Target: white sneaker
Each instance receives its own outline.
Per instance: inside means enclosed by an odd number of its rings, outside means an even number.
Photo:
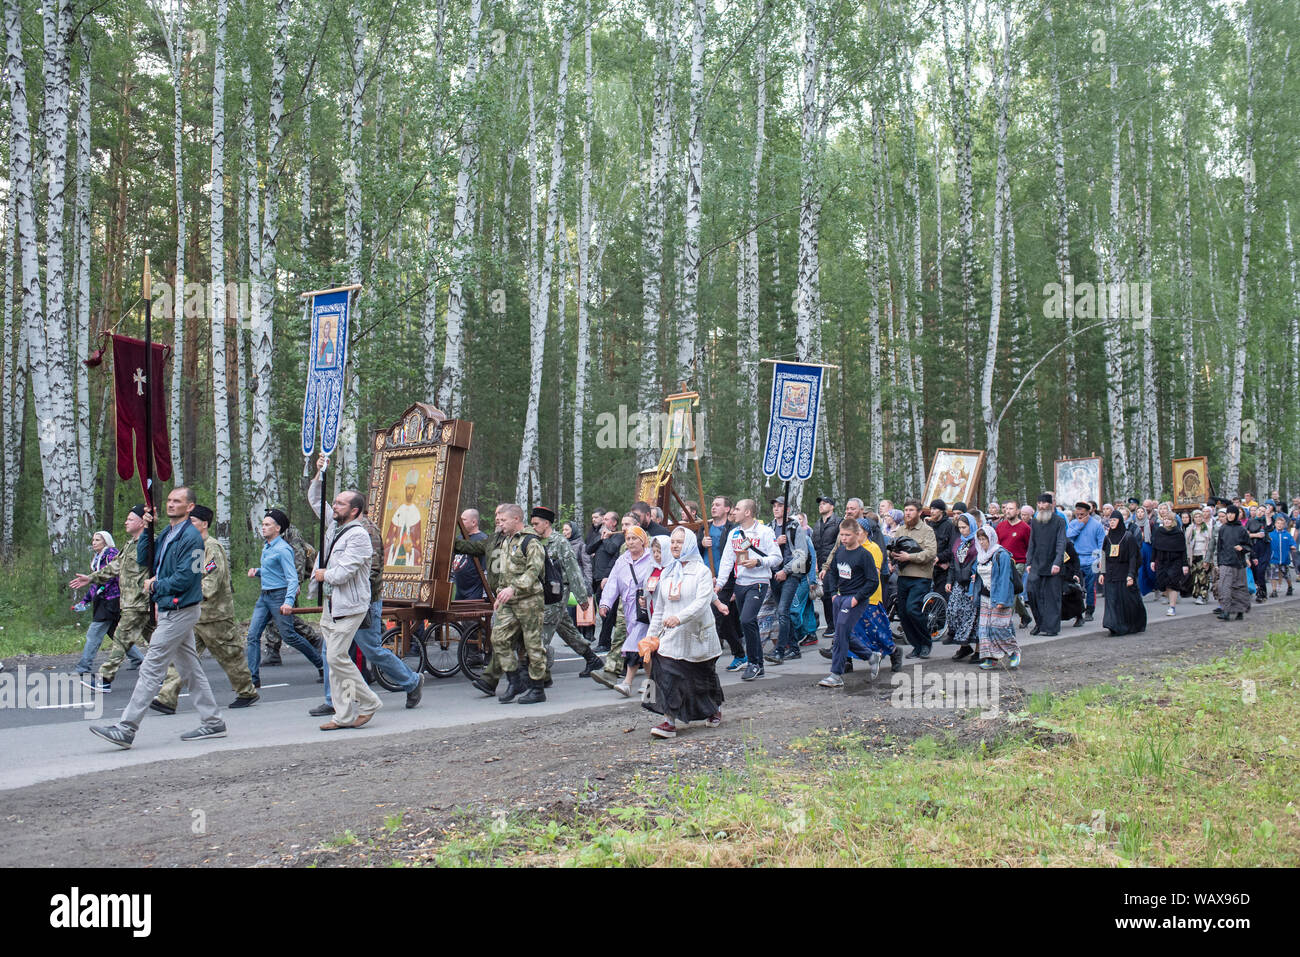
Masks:
[[[1171,617],[1175,616],[1175,607],[1171,605],[1167,610],[1166,615],[1167,617]]]
[[[625,682],[614,685],[613,691],[614,690],[625,697],[630,697],[631,693],[630,685]]]
[[[818,682],[819,686],[829,688],[842,688],[845,684],[840,676],[834,674],[830,674]]]
[[[879,673],[881,660],[882,656],[880,652],[872,652],[870,656],[870,675],[873,679],[877,677]]]
[[[1207,601],[1203,598],[1197,598],[1194,600],[1194,604],[1201,605],[1205,605]]]

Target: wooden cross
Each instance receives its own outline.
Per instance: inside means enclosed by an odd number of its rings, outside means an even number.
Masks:
[[[137,396],[143,396],[143,385],[146,380],[146,378],[141,368],[137,368],[133,377],[133,381],[137,386]]]

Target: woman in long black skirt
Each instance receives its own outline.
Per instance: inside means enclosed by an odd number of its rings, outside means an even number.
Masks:
[[[1141,561],[1141,548],[1131,533],[1125,529],[1118,512],[1113,512],[1107,521],[1109,528],[1103,545],[1099,568],[1099,583],[1103,585],[1105,602],[1103,625],[1111,636],[1139,633],[1145,630],[1147,618],[1138,585],[1139,566]]]
[[[647,632],[647,643],[658,639],[658,645],[648,656],[649,672],[653,690],[642,706],[664,716],[666,721],[651,729],[652,736],[671,739],[677,735],[677,722],[704,721],[708,727],[717,727],[721,721],[722,689],[716,673],[716,663],[721,647],[710,608],[714,597],[712,573],[701,558],[695,537],[679,525],[670,537],[671,559],[660,576],[652,619]]]
[[[1188,554],[1187,538],[1169,503],[1160,503],[1157,520],[1152,527],[1151,537],[1153,557],[1150,567],[1155,574],[1157,588],[1165,592],[1169,603],[1166,615],[1172,618],[1176,613],[1176,607],[1179,595],[1185,584],[1190,570],[1191,560]]]

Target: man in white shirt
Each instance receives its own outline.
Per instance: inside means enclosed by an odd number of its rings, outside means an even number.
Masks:
[[[741,680],[749,681],[765,675],[758,615],[771,585],[772,571],[781,566],[781,552],[771,528],[756,521],[757,506],[751,498],[736,503],[738,525],[728,533],[715,582],[715,590],[727,581],[734,567],[736,574],[734,598],[746,647],[747,666]]]

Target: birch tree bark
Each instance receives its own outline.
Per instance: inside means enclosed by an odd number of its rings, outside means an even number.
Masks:
[[[349,58],[352,79],[348,128],[348,154],[343,177],[345,192],[345,242],[349,284],[360,284],[362,280],[362,198],[360,172],[361,143],[367,76],[365,50],[367,25],[359,0],[353,0],[349,8],[351,35]],[[339,463],[337,478],[340,487],[349,488],[358,485],[357,421],[359,414],[359,384],[362,366],[356,349],[350,347],[348,351],[343,406],[338,435]],[[349,338],[360,323],[362,295],[353,293],[349,319]]]
[[[185,483],[184,456],[178,453],[183,447],[182,433],[182,388],[184,373],[182,358],[185,353],[185,258],[188,242],[188,209],[184,193],[183,138],[183,113],[182,104],[185,30],[184,6],[182,0],[178,0],[171,8],[163,25],[162,35],[165,42],[173,87],[173,147],[174,189],[176,209],[176,248],[174,278],[170,308],[173,324],[173,357],[170,383],[169,428],[170,446],[174,453],[174,479],[179,484]]]
[[[93,478],[97,471],[90,422],[90,394],[88,370],[84,363],[89,354],[90,332],[90,260],[91,240],[90,213],[91,95],[90,50],[88,31],[81,30],[82,65],[79,78],[75,177],[74,232],[75,260],[74,287],[77,298],[76,327],[78,335],[75,370],[78,398],[78,444],[80,451],[81,520],[84,527],[91,527],[96,519]]]
[[[3,436],[3,462],[6,476],[18,476],[22,441],[22,427],[25,415],[26,371],[25,331],[21,322],[15,324],[14,289],[17,279],[15,250],[17,245],[15,177],[12,159],[15,155],[14,124],[10,121],[7,132],[7,153],[11,161],[5,175],[10,185],[5,208],[3,298],[3,364],[0,368],[0,402],[3,406],[4,427]],[[17,481],[11,480],[0,484],[3,497],[3,511],[0,515],[0,557],[7,561],[12,558],[14,542],[13,525]],[[4,79],[5,89],[10,88],[6,67]]]
[[[445,79],[444,53],[447,0],[437,0],[435,19],[434,52],[434,101],[430,134],[433,143],[432,198],[425,244],[425,271],[427,286],[424,293],[420,329],[424,376],[424,394],[430,402],[436,394],[439,369],[437,357],[437,301],[440,266],[438,251],[438,237],[442,191],[439,186],[442,180],[441,158],[444,146],[442,126],[444,117],[443,98]]]
[[[235,324],[234,331],[238,369],[238,393],[235,400],[238,413],[238,440],[241,453],[240,472],[242,488],[248,490],[252,488],[251,443],[252,424],[249,420],[248,361],[255,361],[251,342],[245,350],[244,335],[246,330],[254,334],[262,328],[260,192],[258,181],[258,157],[253,115],[253,96],[250,66],[246,55],[241,67],[241,142],[244,182],[236,186],[241,198],[244,218],[240,225],[246,238],[247,258],[247,286],[237,288],[234,297]],[[248,529],[257,530],[265,509],[256,509],[250,495]],[[248,21],[250,17],[249,2],[245,0],[242,32],[243,48],[248,51]],[[245,287],[249,291],[246,299],[243,291]]]
[[[1254,93],[1255,81],[1253,8],[1246,6],[1245,51],[1247,77],[1243,182],[1242,243],[1235,328],[1230,331],[1230,340],[1235,342],[1224,436],[1225,456],[1224,475],[1225,497],[1234,497],[1238,494],[1241,455],[1242,402],[1245,380],[1248,309],[1248,283],[1250,270],[1255,180],[1254,161]]]
[[[656,75],[650,151],[650,179],[646,202],[642,278],[643,313],[640,387],[638,391],[642,413],[648,423],[655,422],[660,407],[661,391],[658,344],[662,303],[663,241],[672,131],[671,117],[676,55],[676,44],[671,27],[680,21],[681,0],[673,0],[671,16],[662,11],[657,22]],[[653,464],[657,457],[653,442],[638,449],[638,468],[645,468]]]
[[[753,163],[747,200],[748,228],[742,249],[738,250],[738,259],[743,265],[744,328],[738,340],[742,345],[741,378],[745,392],[745,430],[748,436],[747,448],[752,454],[746,456],[746,488],[756,488],[760,483],[759,451],[761,447],[759,412],[762,403],[758,378],[759,314],[761,284],[759,270],[758,213],[759,179],[762,168],[766,134],[767,66],[766,32],[764,28],[756,40],[755,65],[756,87],[755,137]],[[765,19],[767,12],[766,3],[762,2],[758,14]]]
[[[1182,151],[1182,177],[1183,207],[1179,233],[1179,280],[1184,311],[1181,322],[1184,365],[1183,399],[1182,410],[1184,421],[1184,457],[1195,455],[1195,385],[1197,369],[1193,337],[1192,280],[1193,276],[1190,173],[1191,165],[1188,108],[1184,102],[1181,127]]]
[[[479,31],[482,19],[482,0],[470,0],[470,13],[466,68],[463,87],[471,101],[464,114],[458,154],[457,188],[454,208],[451,239],[451,263],[443,356],[443,373],[438,395],[438,407],[451,416],[456,416],[461,408],[464,354],[463,326],[465,315],[464,281],[467,273],[472,247],[472,225],[470,201],[471,184],[477,164],[479,148],[477,138],[478,107],[476,101],[480,44]]]
[[[817,35],[818,25],[816,0],[809,0],[805,3],[804,44],[801,82],[800,195],[799,242],[796,294],[796,354],[801,361],[812,358],[811,349],[815,332],[813,327],[819,308],[819,285],[817,271],[817,245],[818,241],[816,217],[819,184],[817,180],[818,149],[817,98],[819,65]],[[873,383],[879,371],[878,364],[873,372]]]
[[[703,115],[706,0],[693,0],[693,31],[692,35],[689,100],[689,132],[687,162],[685,225],[682,256],[683,261],[681,318],[677,330],[678,335],[675,382],[691,382],[698,343],[698,290],[699,286],[702,183],[702,169],[704,148]],[[753,244],[753,261],[757,258],[756,233],[751,228],[746,248]],[[757,167],[753,175],[751,190],[757,184]],[[755,261],[753,281],[758,281]],[[753,308],[757,308],[757,295],[753,298]],[[755,215],[755,207],[751,207],[751,217]],[[761,159],[761,146],[756,148]]]
[[[42,293],[35,207],[35,176],[29,120],[20,0],[5,0],[6,65],[10,105],[10,201],[15,207],[15,230],[22,273],[21,309],[27,338],[27,361],[37,422],[47,534],[57,570],[66,575],[80,552],[80,509],[68,509],[64,503],[79,502],[80,465],[76,443],[66,438],[76,435],[73,382],[67,366],[70,358],[69,324],[64,303],[62,260],[63,232],[63,197],[66,165],[69,83],[65,68],[68,7],[67,0],[45,7],[45,106],[46,154],[54,157],[47,182],[47,196],[58,201],[47,206],[47,240],[59,250],[47,249],[47,283],[51,272],[57,273],[56,311],[52,309],[47,317]],[[16,362],[24,365],[21,344]]]
[[[1121,347],[1121,326],[1103,330],[1108,374],[1107,394],[1111,444],[1111,462],[1117,488],[1126,489],[1132,486],[1126,447],[1126,431],[1124,419],[1124,368]],[[1112,41],[1109,51],[1112,150],[1109,230],[1098,260],[1106,262],[1109,283],[1117,284],[1125,281],[1120,254],[1121,237],[1120,200],[1121,169],[1120,164],[1120,134],[1118,65],[1115,57],[1116,45]],[[1117,5],[1111,2],[1109,22],[1112,37],[1116,36]]]
[[[589,270],[592,221],[591,181],[592,177],[592,138],[594,130],[594,84],[591,0],[584,0],[584,39],[585,59],[584,82],[584,115],[582,133],[583,152],[579,204],[577,319],[577,344],[575,378],[573,484],[576,521],[582,522],[585,514],[584,463],[584,439],[585,417],[589,396],[588,373],[589,368],[590,330],[589,308],[594,295],[594,287]]]
[[[543,366],[559,208],[559,194],[564,172],[564,142],[567,113],[568,75],[572,36],[572,19],[567,15],[563,17],[562,37],[556,89],[556,112],[552,145],[550,175],[547,194],[547,206],[538,283],[531,313],[533,317],[530,338],[531,369],[529,399],[526,415],[523,443],[516,479],[516,502],[534,501],[531,493],[541,493],[538,447],[538,423]],[[530,75],[530,113],[532,108],[531,79]]]
[[[985,426],[987,455],[985,487],[995,494],[999,478],[999,421],[993,409],[992,388],[997,362],[1002,304],[1004,226],[1007,209],[1006,198],[1009,194],[1007,144],[1011,82],[1011,19],[1009,6],[1004,4],[1002,9],[1004,41],[998,91],[998,103],[995,133],[997,155],[992,247],[990,320],[984,366],[981,382],[981,406]]]
[[[1064,141],[1059,73],[1059,58],[1052,13],[1052,4],[1048,1],[1043,8],[1052,48],[1051,61],[1051,119],[1053,131],[1053,151],[1055,175],[1055,196],[1057,219],[1057,240],[1056,259],[1058,279],[1063,288],[1070,270],[1069,253],[1069,213],[1066,180]],[[1065,357],[1065,378],[1062,392],[1067,396],[1073,396],[1076,373],[1075,348],[1069,347],[1063,350]],[[1073,334],[1073,304],[1067,304],[1064,310],[1065,336],[1068,340]],[[1070,442],[1070,427],[1067,423],[1063,423],[1065,443],[1068,449]]]
[[[284,90],[287,73],[289,14],[292,0],[276,0],[268,123],[266,183],[258,260],[252,276],[250,334],[252,425],[250,439],[250,479],[248,487],[250,526],[255,529],[266,508],[281,499],[271,426],[273,388],[274,332],[274,314],[278,281],[278,240],[280,228],[280,184],[283,173],[283,144]],[[258,195],[255,181],[250,186],[249,202],[255,205]],[[254,243],[255,219],[250,224],[250,248]]]
[[[1297,261],[1293,242],[1289,201],[1283,200],[1285,227],[1284,239],[1289,271],[1291,291],[1291,314],[1288,322],[1289,374],[1286,386],[1291,396],[1300,395],[1300,285],[1297,281]],[[1294,482],[1297,476],[1296,468],[1293,463],[1288,469],[1288,482]],[[1294,448],[1285,450],[1294,452]]]
[[[214,535],[225,548],[229,548],[231,509],[231,442],[227,385],[227,354],[224,233],[225,70],[228,0],[217,0],[212,96],[213,110],[210,175],[210,233],[211,283],[209,291],[209,309],[212,356],[211,368],[214,427],[215,483]]]

